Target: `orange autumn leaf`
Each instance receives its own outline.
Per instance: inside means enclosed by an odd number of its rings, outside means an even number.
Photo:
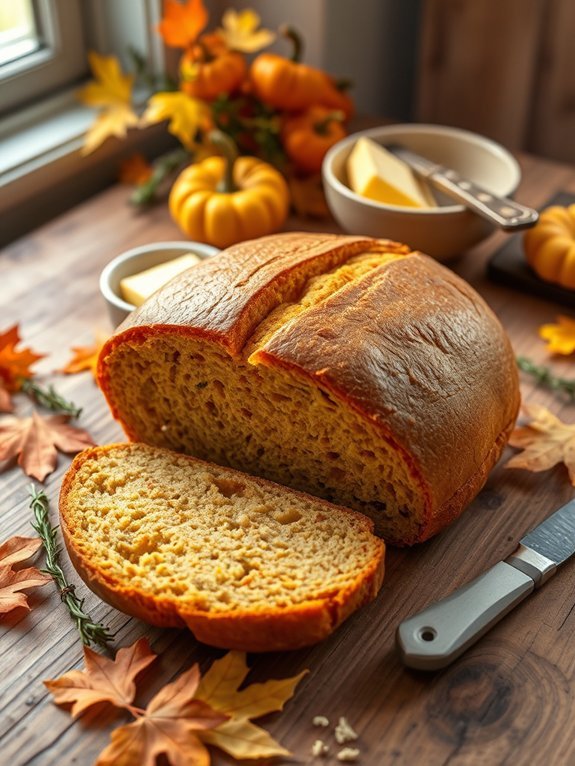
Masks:
[[[41,481],[54,470],[57,464],[57,450],[66,453],[75,453],[95,443],[86,431],[68,425],[69,415],[56,415],[44,418],[34,411],[29,418],[7,417],[0,421],[0,471],[5,469],[16,459],[26,474]]]
[[[153,170],[152,166],[147,161],[142,154],[133,154],[121,163],[118,179],[121,183],[129,185],[140,185],[148,181],[152,174]]]
[[[203,742],[216,746],[238,760],[244,759],[267,758],[289,755],[288,751],[275,741],[266,730],[252,723],[250,719],[257,718],[272,712],[281,711],[286,703],[293,695],[296,687],[307,671],[289,678],[250,685],[239,691],[249,671],[244,653],[232,651],[219,660],[215,661],[202,679],[196,696],[208,703],[211,707],[228,715],[229,719],[213,729],[199,733]]]
[[[19,390],[23,379],[30,379],[33,375],[31,366],[46,355],[36,353],[29,348],[15,349],[21,342],[18,324],[16,324],[0,335],[0,412],[12,412],[12,406],[10,394]]]
[[[43,573],[34,567],[14,571],[12,565],[27,560],[40,548],[42,543],[40,539],[15,536],[0,544],[0,616],[8,613],[19,606],[30,610],[26,595],[20,591],[30,588],[42,586],[51,580],[50,576]]]
[[[544,325],[539,328],[539,334],[542,339],[548,342],[548,352],[564,355],[569,355],[575,353],[575,320],[564,316],[558,316],[556,325],[551,323]]]
[[[54,680],[45,680],[44,684],[52,694],[56,705],[71,705],[71,715],[75,718],[93,705],[107,702],[117,707],[130,709],[136,693],[135,677],[156,659],[156,655],[151,651],[148,641],[142,638],[129,647],[119,649],[113,661],[87,647],[84,647],[85,671],[73,670]]]
[[[530,471],[538,472],[548,470],[560,463],[564,463],[568,470],[571,482],[575,487],[575,424],[566,424],[543,407],[537,404],[524,405],[524,411],[532,420],[526,426],[518,427],[512,433],[508,443],[512,446],[524,450],[515,456],[505,465],[509,468],[523,468]]]
[[[208,14],[201,0],[188,0],[182,3],[177,0],[165,0],[163,18],[158,26],[158,30],[164,41],[169,47],[185,48],[192,44],[208,23]]]
[[[72,347],[73,358],[59,371],[66,374],[74,374],[89,370],[91,371],[94,378],[96,377],[98,358],[100,352],[107,338],[99,332],[93,344],[86,346]]]

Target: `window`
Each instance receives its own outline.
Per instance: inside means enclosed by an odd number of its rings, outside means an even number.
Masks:
[[[87,73],[87,68],[82,15],[79,0],[3,0],[0,4],[0,112],[5,113],[69,84],[73,83]]]

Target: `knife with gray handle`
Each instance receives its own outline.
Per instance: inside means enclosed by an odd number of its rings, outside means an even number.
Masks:
[[[386,148],[411,168],[418,175],[426,179],[430,184],[491,222],[506,231],[515,231],[531,227],[538,221],[538,214],[536,210],[520,204],[509,198],[497,196],[469,179],[462,176],[456,171],[434,162],[404,147],[396,145],[390,145]]]
[[[397,641],[404,663],[410,667],[423,670],[436,670],[445,667],[458,657],[535,589],[543,585],[556,571],[557,567],[575,554],[575,499],[559,509],[524,537],[512,555],[449,596],[401,623],[397,631]]]

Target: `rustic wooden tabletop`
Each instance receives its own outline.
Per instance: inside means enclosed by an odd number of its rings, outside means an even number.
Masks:
[[[505,470],[509,449],[482,491],[459,521],[436,539],[410,550],[389,550],[385,585],[376,601],[353,616],[329,640],[313,648],[291,653],[251,656],[251,679],[260,681],[310,670],[284,712],[265,718],[263,724],[303,763],[316,763],[309,752],[318,732],[312,725],[313,716],[346,717],[359,734],[360,764],[370,765],[555,764],[575,763],[575,743],[572,707],[575,694],[575,563],[571,562],[446,671],[429,674],[405,669],[393,644],[396,627],[404,618],[450,592],[509,554],[522,534],[575,494],[563,466],[543,474]],[[39,372],[50,373],[69,360],[71,346],[90,344],[96,330],[111,332],[97,279],[106,262],[124,250],[145,243],[182,238],[163,205],[140,215],[128,205],[128,189],[118,186],[109,189],[0,252],[0,331],[18,321],[26,343],[50,355],[38,365]],[[54,588],[49,584],[31,594],[32,611],[15,610],[0,626],[0,762],[11,766],[61,764],[89,765],[106,745],[117,718],[97,710],[74,723],[68,713],[54,705],[41,681],[83,666],[79,638]],[[487,299],[509,333],[515,352],[552,365],[558,373],[574,378],[573,362],[550,360],[536,328],[562,312],[559,306],[489,283],[485,273],[486,262],[506,239],[498,233],[451,265]],[[161,657],[147,682],[151,692],[197,660],[203,670],[222,653],[197,643],[187,631],[153,629],[108,607],[78,583],[90,612],[117,632],[114,646],[126,646],[145,634]],[[79,423],[101,444],[124,438],[89,373],[52,377],[61,393],[84,408]],[[575,191],[575,169],[522,156],[523,181],[517,198],[538,207],[559,190]],[[31,535],[27,478],[15,467],[0,475],[1,540],[16,534]],[[540,402],[569,422],[575,422],[575,406],[522,378],[523,400]],[[69,461],[61,455],[57,471],[45,481],[54,524],[60,483]],[[336,230],[334,224],[291,221],[290,228]],[[66,559],[65,570],[75,584],[80,581]],[[18,413],[26,412],[26,404],[19,399]]]

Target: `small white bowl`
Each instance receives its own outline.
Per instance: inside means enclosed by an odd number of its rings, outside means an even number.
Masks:
[[[192,253],[203,259],[213,256],[220,252],[218,248],[205,244],[192,241],[184,242],[175,241],[171,242],[159,242],[131,249],[121,254],[108,263],[102,272],[100,278],[100,290],[107,304],[109,315],[114,327],[120,324],[136,307],[132,304],[122,299],[120,291],[120,281],[124,278],[140,272],[188,253]]]
[[[461,129],[427,124],[401,124],[375,128],[353,134],[334,145],[324,159],[322,171],[327,202],[335,218],[344,229],[351,233],[396,240],[443,261],[453,258],[494,232],[494,225],[459,204],[443,204],[436,208],[415,208],[386,205],[360,196],[349,188],[346,169],[347,159],[354,145],[360,137],[365,136],[380,144],[400,144],[438,163],[454,169],[499,196],[512,196],[520,181],[521,173],[518,163],[508,151],[490,139]]]

